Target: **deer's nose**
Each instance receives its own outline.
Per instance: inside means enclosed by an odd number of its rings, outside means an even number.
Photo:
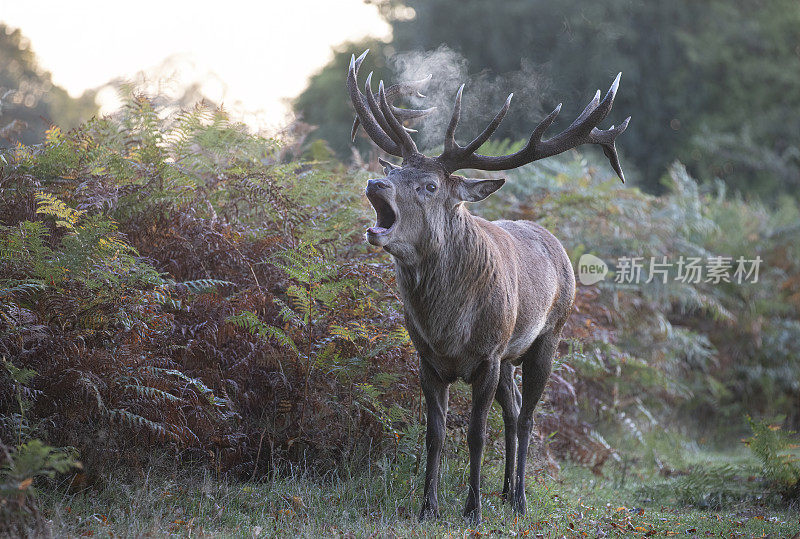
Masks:
[[[383,189],[387,189],[391,186],[389,183],[381,179],[372,179],[368,180],[368,184],[367,189],[371,191]]]

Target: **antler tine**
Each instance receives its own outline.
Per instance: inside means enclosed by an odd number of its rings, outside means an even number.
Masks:
[[[393,114],[401,123],[407,121],[418,119],[429,114],[437,108],[433,107],[422,109],[405,109],[394,106],[393,101],[399,97],[403,96],[426,97],[419,91],[431,80],[432,76],[430,74],[426,77],[416,81],[407,81],[394,84],[386,89],[387,101],[390,105],[391,110]],[[351,140],[355,140],[356,133],[361,122],[356,115],[351,130]],[[417,132],[410,128],[404,127],[407,132]]]
[[[455,134],[460,118],[464,85],[462,83],[457,92],[455,102],[451,119],[445,135],[444,146],[444,150],[438,159],[444,163],[458,162],[462,158],[467,157],[476,151],[496,130],[504,118],[509,108],[513,93],[509,95],[504,104],[486,128],[474,139],[466,147],[462,147],[455,141]]]
[[[399,156],[403,156],[404,152],[404,148],[399,144],[383,130],[365,103],[365,99],[358,88],[357,79],[357,73],[360,66],[369,50],[368,48],[357,60],[352,54],[348,72],[347,81],[347,85],[350,97],[358,118],[369,136],[381,149],[392,155]],[[358,126],[354,125],[353,133]]]
[[[474,152],[484,143],[489,139],[499,126],[509,109],[513,93],[510,93],[503,106],[483,132],[480,134],[463,149],[464,153],[468,155]]]
[[[604,132],[596,127],[598,123],[606,118],[612,108],[621,75],[619,73],[601,102],[599,98],[600,90],[596,93],[594,98],[573,123],[565,130],[547,141],[541,141],[541,137],[537,138],[538,146],[533,148],[539,151],[536,151],[536,159],[540,159],[561,153],[584,143],[596,143],[604,146],[605,142],[595,141],[591,135],[592,131],[596,129],[598,133]],[[622,181],[622,174],[617,173]]]
[[[432,107],[425,109],[406,109],[397,107],[391,104],[391,103],[387,96],[387,102],[389,102],[393,115],[400,121],[413,120],[427,115],[436,109],[436,107]]]
[[[545,119],[540,122],[534,130],[529,141],[529,146],[532,141],[540,142],[542,138],[547,129],[550,127],[560,112],[563,103],[559,103],[556,107]]]
[[[387,99],[390,103],[397,97],[405,95],[408,96],[413,96],[421,98],[426,98],[419,90],[430,82],[432,78],[432,74],[430,74],[422,79],[415,81],[407,81],[394,84],[386,89]]]
[[[387,101],[383,81],[379,81],[378,98],[381,110],[389,126],[399,138],[401,142],[402,153],[402,157],[412,154],[418,153],[416,145],[409,134],[393,114]]]
[[[601,146],[605,155],[609,160],[615,171],[623,183],[625,183],[624,174],[621,167],[615,145],[615,140],[617,136],[625,131],[631,118],[629,115],[618,127],[613,126],[607,130],[601,130],[595,127],[591,130],[590,135],[591,142]]]
[[[579,126],[594,126],[601,121],[605,119],[611,110],[616,93],[618,89],[621,73],[619,73],[604,97],[600,100],[601,93],[599,89],[592,100],[566,131],[568,131]]]
[[[390,128],[371,88],[371,78],[374,73],[370,72],[365,83],[365,92],[368,104],[372,113],[382,128],[396,143],[401,144],[400,140],[393,136],[393,132]],[[428,109],[416,110],[418,109],[401,109],[391,105],[392,114],[401,122],[406,119],[414,119],[423,116],[431,111],[435,109],[435,107]],[[404,130],[410,133],[418,132],[416,130],[403,126]],[[358,123],[354,123],[354,130],[358,127]],[[387,89],[387,102],[389,101]],[[399,110],[402,114],[397,114]],[[353,131],[350,135],[355,135]]]
[[[460,147],[455,140],[455,132],[460,119],[462,94],[464,89],[464,83],[459,88],[456,95],[453,111],[445,136],[444,145],[444,153],[452,153],[460,149]]]
[[[578,117],[570,124],[570,128],[583,122],[587,119],[592,112],[596,110],[600,103],[601,92],[598,88],[593,98],[587,105]]]
[[[425,109],[406,109],[397,107],[393,105],[393,101],[398,97],[405,96],[423,98],[427,97],[418,90],[428,84],[432,78],[432,73],[426,77],[416,81],[407,81],[394,84],[386,89],[387,102],[391,105],[391,109],[395,117],[400,121],[412,120],[426,115],[436,109],[436,107],[432,107]],[[414,130],[407,129],[410,133]]]
[[[474,153],[496,127],[507,109],[508,102],[486,130],[469,145],[459,151],[445,151],[438,159],[450,173],[466,167],[481,170],[506,170],[519,167],[530,162],[559,154],[583,144],[590,143],[600,145],[618,176],[624,182],[624,177],[615,145],[615,138],[627,129],[630,117],[618,126],[605,130],[597,129],[597,124],[605,119],[611,111],[621,76],[620,72],[601,101],[599,90],[581,113],[566,130],[547,140],[542,140],[543,135],[553,122],[560,111],[560,104],[543,120],[537,125],[525,147],[519,151],[505,156],[487,156]]]
[[[364,89],[368,105],[371,112],[380,126],[395,143],[401,144],[401,142],[390,127],[371,89],[371,79],[373,74],[371,71],[365,82],[365,87]]]
[[[437,108],[435,107],[428,108],[426,109],[407,109],[399,108],[391,104],[390,100],[387,95],[387,101],[389,101],[392,112],[397,119],[402,122],[418,119],[429,114]],[[358,116],[355,116],[351,131],[351,140],[354,141],[360,122]],[[415,133],[417,130],[404,126],[405,130],[410,133]]]
[[[620,71],[601,102],[597,108],[592,112],[587,120],[588,123],[598,123],[606,118],[612,109],[614,100],[618,89],[622,73]]]

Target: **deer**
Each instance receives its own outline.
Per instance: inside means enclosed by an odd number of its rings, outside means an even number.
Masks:
[[[424,117],[433,109],[405,109],[394,106],[393,101],[402,96],[424,97],[419,91],[430,78],[385,87],[382,80],[373,94],[370,72],[362,94],[356,77],[368,50],[358,57],[351,55],[346,84],[356,116],[350,136],[353,142],[359,125],[384,153],[403,159],[400,165],[379,158],[385,177],[368,180],[365,193],[376,214],[376,223],[365,231],[367,242],[388,252],[393,260],[407,330],[419,357],[419,377],[426,408],[426,467],[420,520],[439,517],[438,495],[439,472],[446,431],[449,386],[459,378],[471,385],[471,411],[468,425],[469,479],[463,517],[478,524],[481,520],[481,461],[485,445],[488,413],[494,400],[501,406],[504,429],[505,460],[502,496],[519,515],[526,512],[525,471],[536,406],[545,389],[564,326],[572,310],[576,286],[572,263],[557,237],[535,222],[502,220],[490,222],[469,212],[466,204],[481,201],[503,186],[505,179],[471,179],[453,174],[459,170],[506,171],[588,144],[599,144],[620,180],[625,181],[614,141],[627,127],[631,117],[605,131],[596,127],[610,113],[622,73],[618,75],[601,101],[600,90],[566,130],[546,140],[542,138],[561,110],[561,103],[536,126],[526,146],[514,153],[497,157],[475,153],[491,137],[509,110],[512,93],[485,129],[464,147],[454,139],[460,118],[463,83],[457,92],[451,119],[445,133],[443,153],[433,158],[420,153],[404,121]],[[521,392],[515,380],[515,368],[522,365]]]

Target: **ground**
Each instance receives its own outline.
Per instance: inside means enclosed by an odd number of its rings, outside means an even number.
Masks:
[[[420,502],[422,470],[398,471],[403,466],[373,465],[358,471],[334,472],[314,477],[307,471],[290,470],[273,479],[257,482],[235,482],[203,472],[157,466],[137,481],[115,481],[112,475],[102,486],[78,492],[63,488],[41,493],[40,505],[54,535],[136,536],[169,534],[180,536],[218,535],[248,537],[293,536],[393,537],[424,536],[632,537],[688,536],[693,537],[796,537],[800,532],[800,511],[784,503],[763,503],[756,497],[746,502],[725,502],[718,510],[703,496],[691,503],[677,500],[670,488],[654,488],[670,482],[657,474],[617,465],[607,465],[602,477],[585,468],[564,462],[556,477],[537,469],[531,471],[528,487],[528,515],[519,519],[498,496],[502,478],[500,463],[492,457],[484,469],[483,523],[476,528],[467,525],[460,515],[466,494],[466,457],[458,452],[444,459],[440,500],[442,519],[420,524],[415,517]],[[698,452],[696,461],[716,466],[739,463],[743,456]]]

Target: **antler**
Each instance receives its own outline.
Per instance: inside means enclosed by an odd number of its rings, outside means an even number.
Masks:
[[[457,93],[452,117],[445,136],[444,152],[435,159],[450,172],[467,168],[491,171],[513,169],[534,161],[562,153],[583,144],[590,143],[600,145],[615,171],[624,184],[624,177],[615,146],[615,138],[627,128],[630,117],[618,126],[603,130],[596,127],[610,112],[622,73],[619,73],[601,102],[599,89],[593,99],[576,119],[566,130],[547,140],[541,140],[544,133],[554,121],[561,108],[561,103],[543,120],[537,125],[525,147],[516,153],[503,156],[487,156],[474,153],[495,131],[508,111],[513,94],[509,95],[504,105],[484,131],[466,146],[462,147],[455,140],[455,131],[460,118],[461,100],[464,85],[460,87]]]
[[[429,75],[423,79],[398,83],[393,85],[386,89],[386,94],[387,100],[395,117],[402,122],[418,119],[432,112],[436,107],[424,109],[407,109],[396,107],[393,103],[398,97],[407,96],[412,96],[422,98],[426,98],[419,90],[425,86],[431,79],[433,75]],[[360,119],[356,114],[351,131],[351,140],[354,141],[356,136],[357,130],[360,125]],[[417,130],[406,127],[405,130],[412,133]],[[370,73],[366,86],[371,86],[369,83],[372,73]]]
[[[358,71],[369,49],[357,58],[352,55],[347,80],[347,85],[352,103],[356,112],[356,116],[351,132],[351,137],[354,141],[358,126],[362,125],[370,138],[382,149],[393,156],[404,157],[419,152],[408,132],[416,132],[402,125],[403,121],[419,118],[433,111],[436,107],[427,109],[402,109],[390,104],[398,97],[404,95],[413,95],[424,97],[418,90],[430,80],[430,75],[425,79],[396,84],[385,90],[381,80],[377,97],[373,94],[371,84],[372,72],[367,76],[365,87],[366,96],[359,91],[357,80]]]

